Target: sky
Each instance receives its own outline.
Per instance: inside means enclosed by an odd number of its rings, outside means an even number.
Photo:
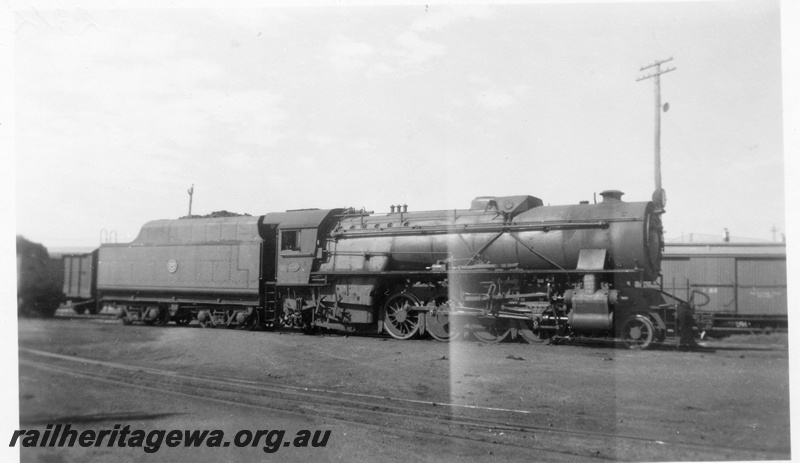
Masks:
[[[674,58],[662,66],[676,69],[661,76],[661,98],[670,108],[661,114],[662,183],[668,197],[664,223],[668,242],[692,233],[720,236],[726,227],[732,236],[769,241],[785,232],[781,9],[778,1],[616,3],[425,4],[282,7],[214,7],[139,8],[125,3],[19,3],[13,9],[10,38],[15,232],[53,249],[96,247],[102,240],[133,241],[144,222],[187,215],[190,189],[194,184],[193,214],[224,210],[255,215],[298,208],[362,207],[382,214],[395,204],[407,204],[411,210],[468,208],[474,196],[531,194],[552,205],[575,204],[609,188],[625,191],[625,201],[647,201],[654,191],[655,80],[636,81],[653,70],[640,69],[658,60]]]

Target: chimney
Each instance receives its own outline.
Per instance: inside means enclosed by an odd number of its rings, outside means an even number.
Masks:
[[[730,242],[730,237],[729,230],[726,228],[724,228],[723,233],[723,242]]]

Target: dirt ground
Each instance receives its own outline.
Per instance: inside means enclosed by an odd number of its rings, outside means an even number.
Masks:
[[[107,429],[118,423],[135,423],[143,429],[212,429],[316,428],[334,431],[327,448],[291,449],[273,455],[240,449],[223,454],[191,449],[180,453],[161,451],[156,455],[176,460],[250,459],[356,461],[471,461],[589,460],[648,461],[759,460],[790,459],[789,366],[786,334],[738,336],[707,340],[701,351],[678,351],[673,348],[631,351],[600,341],[573,341],[564,345],[462,342],[446,344],[430,340],[399,341],[375,337],[243,331],[170,326],[165,327],[123,326],[115,320],[65,317],[48,320],[19,320],[21,427],[43,429],[48,423],[83,423],[86,429]],[[128,388],[123,373],[127,367],[151,368],[179,376],[186,384],[200,377],[275,388],[227,394],[232,404],[202,399],[222,392],[179,392],[177,383],[163,383],[159,392],[132,377]],[[112,456],[134,461],[155,456],[128,449],[27,449],[22,449],[23,461],[100,461]],[[280,398],[282,393],[308,393],[307,402]],[[252,401],[270,398],[266,406]]]

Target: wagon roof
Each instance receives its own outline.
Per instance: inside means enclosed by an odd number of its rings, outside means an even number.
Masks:
[[[666,243],[664,251],[664,257],[679,256],[768,256],[781,257],[785,258],[786,254],[786,248],[785,244],[779,243]]]

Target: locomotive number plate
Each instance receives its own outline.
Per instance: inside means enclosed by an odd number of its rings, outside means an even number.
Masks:
[[[170,259],[167,264],[167,268],[170,273],[174,273],[176,272],[178,268],[178,264],[176,260],[174,259]]]
[[[291,272],[295,272],[299,271],[301,266],[300,264],[296,262],[292,262],[287,265],[287,271]]]

